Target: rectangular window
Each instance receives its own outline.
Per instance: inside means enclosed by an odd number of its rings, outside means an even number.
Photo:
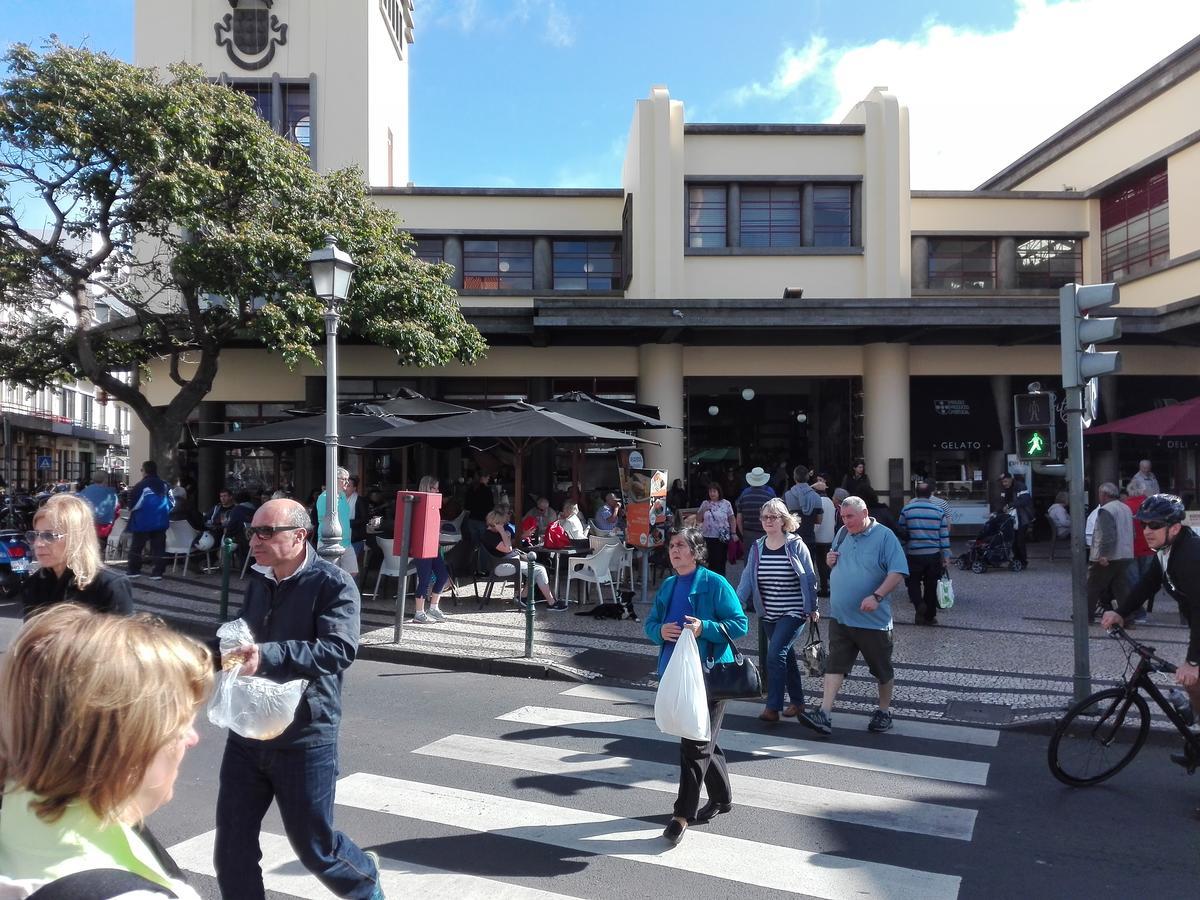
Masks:
[[[801,189],[797,187],[757,187],[743,186],[741,190],[740,211],[740,243],[742,247],[801,247]]]
[[[693,186],[688,189],[688,246],[697,248],[726,247],[727,210],[727,191],[725,186]]]
[[[419,238],[414,241],[414,249],[416,257],[424,262],[432,264],[442,263],[444,256],[444,240],[439,238]]]
[[[621,284],[621,254],[619,241],[612,239],[598,240],[554,240],[553,245],[553,286],[555,290],[605,291],[619,289]]]
[[[311,138],[310,93],[308,84],[282,84],[284,114],[283,123],[283,135],[306,149],[310,148]]]
[[[1105,281],[1148,271],[1166,262],[1169,257],[1169,216],[1167,170],[1163,167],[1128,184],[1101,200],[1101,240],[1102,276]]]
[[[928,271],[928,287],[932,289],[967,290],[995,289],[995,247],[992,239],[963,239],[930,239],[929,244]]]
[[[532,240],[464,240],[464,268],[463,291],[514,290],[532,290],[533,247]]]
[[[826,247],[851,247],[852,235],[851,215],[852,203],[851,187],[846,185],[816,185],[813,190],[813,246]]]
[[[1023,240],[1017,244],[1017,288],[1028,289],[1058,289],[1067,283],[1082,283],[1082,264],[1081,241],[1075,239],[1040,238]]]
[[[93,418],[94,398],[85,394],[80,396],[80,423],[86,427],[91,427],[93,422]]]
[[[272,121],[272,86],[270,82],[258,82],[254,83],[236,83],[229,86],[234,90],[250,97],[260,118],[269,123]]]

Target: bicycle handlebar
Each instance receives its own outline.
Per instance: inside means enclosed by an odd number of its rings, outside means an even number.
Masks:
[[[1155,648],[1141,643],[1129,636],[1127,632],[1119,625],[1113,625],[1108,630],[1108,634],[1115,639],[1123,641],[1131,646],[1138,655],[1152,664],[1152,668],[1167,674],[1175,674],[1176,666],[1156,655]]]

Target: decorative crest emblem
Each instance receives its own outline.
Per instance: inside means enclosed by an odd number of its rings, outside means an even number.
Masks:
[[[225,14],[219,23],[215,23],[216,43],[225,47],[231,60],[241,68],[251,70],[261,69],[271,62],[277,45],[286,45],[288,25],[280,22],[277,16],[270,12],[275,0],[228,0],[234,12]]]

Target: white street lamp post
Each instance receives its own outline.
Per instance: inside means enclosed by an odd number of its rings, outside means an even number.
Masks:
[[[338,445],[337,338],[339,319],[339,306],[349,295],[351,280],[356,267],[351,256],[338,248],[333,237],[326,234],[324,247],[313,251],[308,258],[315,296],[327,303],[324,315],[327,342],[326,361],[326,412],[325,459],[326,508],[324,520],[321,524],[321,537],[317,552],[325,559],[336,564],[343,555],[342,533],[338,512],[340,490],[337,478],[338,461],[337,456]]]

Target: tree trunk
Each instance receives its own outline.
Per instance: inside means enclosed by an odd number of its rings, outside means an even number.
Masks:
[[[179,421],[167,414],[165,407],[158,407],[161,414],[156,416],[152,422],[142,422],[148,428],[150,441],[150,459],[157,463],[159,476],[170,484],[175,484],[181,473],[178,458],[177,450],[185,421]],[[140,465],[142,461],[130,460],[131,468]]]

